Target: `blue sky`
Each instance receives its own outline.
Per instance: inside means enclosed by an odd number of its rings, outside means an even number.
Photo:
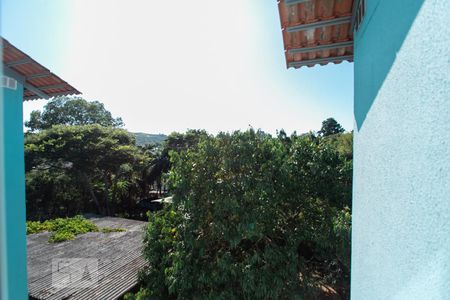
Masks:
[[[255,127],[272,133],[282,128],[288,132],[318,130],[323,119],[333,116],[349,131],[353,126],[353,63],[286,70],[279,18],[276,1],[246,0],[213,1],[209,0],[187,1],[105,0],[1,0],[1,28],[2,36],[80,90],[86,99],[102,101],[115,116],[122,116],[128,130],[155,133],[167,133],[194,128],[203,128],[213,133]],[[43,108],[44,101],[25,102],[24,117],[28,118],[30,110]]]

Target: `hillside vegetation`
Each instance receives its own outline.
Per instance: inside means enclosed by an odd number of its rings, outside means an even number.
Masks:
[[[133,133],[136,139],[136,144],[139,146],[143,146],[155,144],[161,144],[167,139],[167,135],[161,134],[152,134],[137,132],[139,133]]]

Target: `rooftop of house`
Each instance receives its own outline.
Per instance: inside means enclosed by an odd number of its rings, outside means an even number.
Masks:
[[[138,279],[138,273],[146,264],[142,252],[145,222],[120,218],[108,217],[93,217],[89,219],[99,227],[118,228],[126,229],[126,231],[105,233],[99,232],[91,232],[77,236],[74,240],[57,243],[48,243],[50,233],[46,232],[28,235],[27,239],[28,259],[28,285],[30,299],[117,299],[136,286]]]
[[[7,76],[15,79],[24,85],[24,100],[47,99],[55,96],[80,94],[79,91],[46,68],[34,60],[29,56],[13,45],[4,38],[0,37],[0,43],[2,51],[3,72]]]

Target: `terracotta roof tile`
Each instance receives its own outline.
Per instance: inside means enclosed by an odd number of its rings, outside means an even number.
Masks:
[[[80,92],[69,84],[54,74],[20,50],[6,40],[0,37],[2,48],[2,54],[3,66],[15,73],[24,78],[26,84],[24,90],[24,100],[33,100],[43,98],[35,92],[37,91],[50,97],[64,95],[71,95],[80,94]]]
[[[343,61],[353,61],[353,34],[351,30],[353,2],[353,0],[280,0],[278,2],[287,67],[299,68],[303,66],[313,66],[317,64],[339,63]]]

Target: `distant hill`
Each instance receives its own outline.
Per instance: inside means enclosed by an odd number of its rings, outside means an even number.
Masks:
[[[166,141],[167,136],[163,134],[152,134],[142,133],[138,132],[140,133],[132,133],[135,135],[136,139],[136,144],[140,146],[142,146],[150,144],[161,144],[165,139]]]

